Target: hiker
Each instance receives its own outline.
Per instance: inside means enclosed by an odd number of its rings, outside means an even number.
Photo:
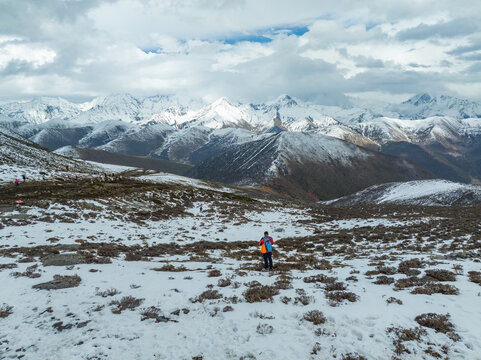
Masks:
[[[20,183],[17,177],[15,180],[16,186],[19,186]]]
[[[273,238],[269,236],[268,232],[266,230],[264,233],[264,237],[262,237],[259,243],[260,246],[261,244],[261,251],[263,255],[264,262],[264,266],[265,270],[272,270],[273,268],[272,253],[272,246],[274,243]]]
[[[27,181],[26,180],[26,175],[24,174],[22,174],[23,182]]]

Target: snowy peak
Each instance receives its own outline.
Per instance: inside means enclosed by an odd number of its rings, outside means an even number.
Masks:
[[[5,104],[0,106],[0,112],[12,122],[26,123],[41,124],[51,120],[59,119],[60,120],[68,120],[78,115],[81,111],[79,105],[70,102],[61,98],[42,97],[26,102],[16,102]]]
[[[425,118],[435,116],[451,116],[455,118],[481,118],[481,104],[479,103],[446,95],[434,96],[424,93],[415,96],[402,103],[398,110],[400,114],[400,118],[408,118],[412,119]]]
[[[428,103],[433,101],[433,99],[429,94],[425,93],[421,94],[416,95],[404,102],[402,103],[405,104],[410,104],[416,106],[420,106]]]

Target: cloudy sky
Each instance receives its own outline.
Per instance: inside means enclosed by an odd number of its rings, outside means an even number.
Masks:
[[[481,101],[481,1],[410,0],[330,1],[311,0],[124,0],[0,0],[0,99],[25,99],[37,96],[59,96],[80,100],[111,93],[129,92],[135,95],[174,94],[202,97],[209,100],[224,96],[243,101],[265,101],[286,93],[302,99],[325,104],[343,104],[351,95],[374,102],[378,100],[399,101],[419,92],[444,93]]]

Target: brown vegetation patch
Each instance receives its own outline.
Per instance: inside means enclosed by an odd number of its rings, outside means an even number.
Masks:
[[[2,306],[0,306],[0,318],[5,318],[12,314],[12,312],[13,306],[10,306],[6,304],[2,304]]]
[[[126,296],[121,298],[121,300],[117,300],[113,301],[108,305],[116,307],[112,309],[112,313],[116,314],[120,314],[123,311],[127,309],[133,310],[137,307],[142,303],[144,299],[134,298],[136,297],[130,296]]]
[[[221,271],[216,269],[212,269],[214,270],[209,271],[208,277],[218,277],[222,275]]]
[[[395,279],[391,277],[383,275],[382,276],[378,276],[375,282],[373,283],[380,285],[389,285],[393,283],[394,283]]]
[[[184,266],[182,265],[178,267],[172,264],[166,264],[161,267],[156,268],[152,268],[152,270],[156,271],[165,272],[183,272],[189,270]]]
[[[430,269],[425,271],[426,275],[427,276],[435,280],[440,281],[456,281],[456,275],[455,273],[448,270],[436,269]]]
[[[423,294],[430,295],[440,293],[438,294],[451,295],[458,295],[459,293],[459,289],[452,285],[439,283],[430,282],[425,284],[425,285],[421,287],[417,287],[411,291],[411,294]]]
[[[450,315],[448,314],[442,315],[434,313],[427,313],[416,316],[415,321],[420,325],[424,327],[430,328],[438,332],[448,335],[448,337],[454,341],[460,340],[459,335],[455,333],[455,326],[449,321]]]
[[[345,300],[349,301],[350,302],[356,302],[358,298],[358,296],[352,292],[342,291],[332,291],[330,292],[326,292],[325,295],[328,300],[329,300],[329,304],[332,306],[336,306],[343,302]]]
[[[279,294],[279,290],[277,288],[270,286],[263,285],[259,286],[251,287],[246,290],[243,294],[247,302],[251,303],[256,302],[260,302],[265,300],[272,301],[274,296]]]
[[[313,310],[304,314],[303,317],[304,320],[311,322],[315,325],[317,325],[324,324],[327,320],[323,313],[321,311],[317,310]]]
[[[303,281],[306,283],[316,283],[318,282],[326,284],[330,283],[334,283],[337,279],[333,277],[329,277],[323,274],[316,274],[318,275],[309,276],[304,278]]]
[[[475,271],[469,271],[468,273],[470,281],[478,284],[481,285],[481,272]]]
[[[206,290],[194,299],[191,299],[191,302],[195,303],[197,302],[202,303],[206,300],[214,300],[222,298],[222,294],[220,293],[216,290]]]

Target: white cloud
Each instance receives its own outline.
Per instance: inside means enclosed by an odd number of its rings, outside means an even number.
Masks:
[[[446,0],[418,0],[391,2],[388,7],[384,0],[371,0],[368,6],[361,6],[358,1],[272,0],[259,1],[197,0],[180,1],[164,0],[136,1],[132,0],[68,1],[45,0],[40,2],[18,1],[0,3],[0,97],[40,95],[90,96],[122,91],[136,93],[184,93],[211,98],[222,96],[259,101],[277,97],[280,93],[288,93],[302,98],[333,103],[345,101],[345,94],[355,93],[358,97],[393,98],[414,92],[431,91],[446,91],[479,99],[481,79],[476,52],[466,57],[465,49],[475,49],[481,36],[476,26],[480,23],[481,5],[469,0],[453,3]],[[467,82],[471,91],[462,91]],[[295,30],[307,26],[305,30],[296,34]]]

